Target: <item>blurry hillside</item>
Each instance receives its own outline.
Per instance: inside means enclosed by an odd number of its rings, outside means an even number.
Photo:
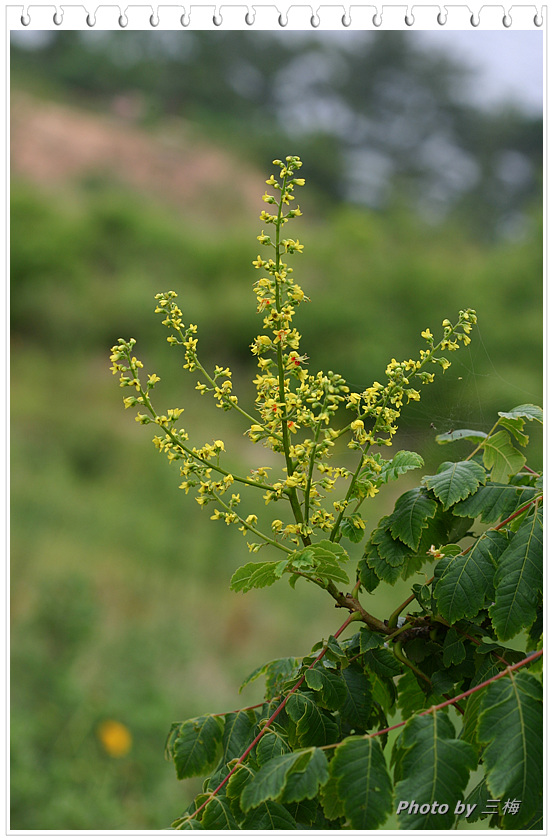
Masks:
[[[89,830],[163,828],[187,803],[192,783],[179,783],[162,755],[170,721],[259,701],[255,683],[238,699],[236,688],[254,667],[273,657],[302,654],[341,622],[320,592],[294,591],[284,584],[241,597],[227,590],[232,571],[248,559],[242,536],[208,519],[150,443],[151,436],[122,407],[122,392],[109,371],[109,349],[119,336],[137,338],[137,355],[163,378],[156,392],[160,404],[182,405],[193,444],[224,438],[231,468],[250,469],[268,453],[249,444],[234,413],[221,413],[199,396],[153,311],[156,292],[175,288],[186,319],[198,324],[199,348],[208,365],[228,363],[247,406],[255,372],[248,345],[260,329],[252,288],[261,222],[258,218],[272,158],[300,154],[307,186],[299,195],[303,216],[293,224],[306,250],[294,259],[295,274],[311,300],[296,316],[313,369],[337,369],[356,388],[379,378],[390,358],[414,357],[422,343],[419,333],[468,306],[477,310],[480,324],[470,347],[452,356],[453,365],[408,412],[396,446],[422,450],[428,472],[449,455],[433,438],[453,427],[488,428],[498,411],[541,399],[542,320],[541,123],[510,108],[484,114],[455,96],[464,75],[442,57],[422,54],[393,31],[371,40],[276,38],[264,33],[89,33],[59,31],[40,42],[12,44],[11,342],[12,829]],[[104,741],[106,720],[123,724],[133,740],[130,752]],[[392,607],[389,587],[379,586],[377,613]],[[391,497],[376,497],[370,517],[375,525]],[[540,441],[528,453],[535,464],[541,455]]]

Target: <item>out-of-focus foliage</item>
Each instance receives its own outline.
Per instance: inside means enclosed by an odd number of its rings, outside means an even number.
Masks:
[[[435,220],[453,212],[476,237],[509,237],[524,230],[528,200],[539,194],[542,174],[542,120],[508,106],[485,111],[467,102],[468,69],[443,52],[430,51],[408,34],[396,31],[335,33],[217,31],[99,32],[59,31],[28,50],[20,35],[12,46],[12,79],[64,95],[98,108],[110,106],[147,123],[172,115],[199,123],[215,137],[261,163],[267,159],[267,145],[276,150],[298,142],[297,153],[311,165],[311,183],[328,199],[345,198],[374,207],[388,206],[399,198],[408,199],[411,210]]]

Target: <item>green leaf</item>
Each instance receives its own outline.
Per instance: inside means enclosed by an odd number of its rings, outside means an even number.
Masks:
[[[473,443],[478,443],[487,437],[486,432],[466,429],[459,429],[446,433],[437,435],[435,438],[436,442],[441,445],[455,441],[462,440],[467,440]]]
[[[241,591],[246,592],[253,588],[263,588],[272,585],[282,576],[284,569],[281,562],[264,562],[260,563],[248,563],[236,570],[231,579],[230,588],[235,591]]]
[[[383,677],[392,677],[401,674],[403,671],[402,667],[395,656],[387,648],[382,647],[367,651],[364,656],[364,663],[367,668]]]
[[[414,551],[418,549],[423,529],[428,518],[432,518],[435,514],[437,509],[437,502],[427,496],[425,492],[418,488],[416,488],[401,495],[396,502],[393,512],[389,519],[390,532],[395,539],[399,539]]]
[[[507,429],[519,444],[526,446],[529,441],[529,436],[523,433],[525,422],[523,417],[515,418],[508,418],[504,417],[498,423]]]
[[[391,584],[395,583],[401,573],[401,565],[390,565],[387,560],[380,556],[379,550],[377,546],[369,542],[365,548],[363,559],[369,572],[372,571],[379,579]],[[400,542],[398,541],[397,545],[401,546],[406,556],[411,554],[410,550]]]
[[[319,692],[319,704],[330,710],[339,710],[344,701],[347,693],[347,688],[342,674],[331,671],[318,662],[314,667],[305,671],[305,681],[309,688]]]
[[[364,536],[365,526],[364,520],[362,518],[359,514],[354,514],[351,516],[346,516],[342,521],[340,529],[341,534],[354,543],[358,543],[362,541]]]
[[[396,797],[395,808],[401,830],[449,830],[455,821],[454,809],[458,800],[464,800],[463,793],[469,779],[470,771],[477,768],[477,755],[472,746],[455,738],[454,728],[446,713],[434,711],[430,714],[415,717],[408,721],[396,742],[397,758],[400,762],[402,777],[396,786]],[[419,804],[436,802],[450,805],[445,814],[433,813],[407,813],[412,800]]]
[[[317,562],[315,571],[318,576],[347,584],[349,584],[349,577],[343,568],[339,566],[338,561],[333,558],[331,559],[322,559]]]
[[[486,474],[484,469],[474,461],[462,461],[458,462],[445,462],[438,469],[438,473],[433,476],[425,476],[422,480],[428,489],[432,490],[446,510],[456,503],[460,501],[476,491],[479,485],[486,483]]]
[[[360,653],[364,653],[369,650],[373,650],[382,647],[384,640],[380,634],[374,631],[372,631],[365,625],[362,626],[359,632],[359,643]]]
[[[329,777],[329,773],[327,759],[324,752],[319,749],[315,749],[310,760],[308,765],[300,772],[293,771],[287,777],[286,785],[283,793],[281,801],[285,803],[299,802],[306,799],[312,799],[317,796],[320,787],[325,785]]]
[[[416,712],[426,709],[429,705],[440,703],[444,698],[434,694],[429,697],[422,690],[413,672],[409,670],[398,680],[398,702],[402,715],[403,719],[408,718]]]
[[[503,818],[504,829],[514,829],[528,822],[540,805],[542,785],[542,715],[541,686],[538,680],[528,672],[516,672],[505,678],[496,681],[488,686],[482,699],[480,723],[478,730],[478,738],[487,745],[482,756],[486,772],[486,782],[492,796],[497,799],[518,799],[521,803],[518,814],[506,814]]]
[[[297,691],[288,698],[286,704],[286,711],[291,719],[296,725],[296,736],[300,746],[323,746],[336,741],[339,731],[336,721],[324,710],[317,705],[312,694],[308,692],[301,692]]]
[[[202,828],[205,830],[217,831],[222,830],[238,830],[239,826],[234,817],[230,808],[230,803],[226,796],[218,795],[206,805],[203,813],[202,822]]]
[[[490,607],[489,613],[498,638],[503,641],[513,637],[522,629],[531,625],[535,619],[539,593],[542,589],[542,512],[537,506],[534,514],[527,519],[517,532],[500,559],[494,581],[495,589],[495,604]]]
[[[525,404],[518,406],[508,412],[498,412],[499,417],[512,418],[517,418],[522,417],[530,421],[535,420],[543,424],[543,411],[541,407],[531,404]]]
[[[503,520],[509,517],[519,507],[523,505],[536,494],[533,488],[520,488],[515,485],[504,485],[490,482],[484,486],[479,487],[475,493],[465,500],[457,504],[454,509],[455,515],[475,518],[479,516],[482,523],[487,524]]]
[[[518,473],[525,463],[526,459],[524,455],[513,446],[508,431],[502,430],[487,439],[483,446],[483,462],[485,467],[491,471],[491,480],[495,482],[502,483],[506,482],[512,476]]]
[[[378,527],[373,533],[371,537],[371,542],[376,545],[380,556],[388,565],[397,567],[402,565],[407,555],[411,554],[411,551],[402,541],[394,539],[387,527]],[[386,517],[387,521],[391,518]]]
[[[277,802],[268,801],[263,803],[258,807],[249,811],[245,819],[241,824],[240,831],[279,831],[296,830],[297,826],[296,822],[284,806]]]
[[[392,808],[392,785],[382,750],[376,738],[351,737],[346,739],[336,750],[330,766],[331,779],[334,784],[339,798],[344,805],[344,811],[353,830],[374,830],[384,823]]]
[[[256,749],[256,756],[257,762],[260,766],[267,763],[276,757],[284,754],[290,752],[285,736],[276,730],[272,730],[264,734],[258,743]]]
[[[180,830],[193,830],[195,831],[204,829],[201,822],[195,818],[187,817],[183,823],[181,817],[173,823],[172,828],[177,828]]]
[[[498,559],[507,547],[509,541],[506,535],[497,531],[490,531],[478,538],[467,554],[461,554],[451,559],[441,573],[434,590],[439,612],[449,623],[454,623],[462,618],[468,619],[474,617],[484,605],[486,597],[493,595],[493,585]]]
[[[351,665],[342,672],[347,691],[340,712],[341,717],[353,726],[361,728],[365,728],[372,708],[372,701],[369,683],[362,671],[357,669],[355,665]]]
[[[418,469],[424,466],[424,460],[418,453],[406,450],[398,450],[390,461],[383,461],[381,472],[376,474],[377,482],[381,484],[396,480],[401,475],[410,470]]]
[[[325,817],[329,820],[334,820],[338,817],[344,816],[344,804],[338,795],[338,780],[334,776],[330,776],[327,783],[321,790],[319,796]],[[332,764],[331,769],[332,772]]]
[[[246,686],[264,674],[266,678],[266,699],[269,700],[276,696],[280,684],[291,677],[295,672],[299,665],[299,659],[295,657],[285,657],[287,658],[276,659],[262,665],[255,669],[251,673],[244,681],[240,687],[239,692]]]
[[[240,710],[239,712],[235,712],[225,715],[225,719],[222,739],[223,749],[223,753],[222,760],[225,764],[233,758],[240,756],[249,745],[255,736],[256,724],[255,716],[251,712]]]
[[[461,637],[459,635],[454,629],[450,628],[446,634],[443,645],[443,662],[446,669],[452,665],[460,664],[466,657],[466,649]]]
[[[309,547],[309,551],[313,552],[316,561],[321,560],[337,560],[341,562],[347,562],[349,558],[347,553],[343,547],[338,544],[325,539],[318,542]]]
[[[357,568],[357,574],[364,590],[369,593],[374,591],[380,582],[380,579],[374,570],[367,563],[366,557],[363,557],[359,562]],[[376,546],[374,548],[376,555],[377,553]],[[380,557],[378,562],[383,562]]]
[[[223,728],[223,719],[207,714],[184,722],[180,725],[177,736],[174,741],[170,750],[176,769],[178,779],[188,778],[203,774],[211,767],[215,760],[219,746],[222,740]]]
[[[306,779],[302,782],[303,789],[311,792],[309,796],[300,798],[311,798],[316,795],[320,784],[324,784],[328,776],[326,757],[319,749],[312,748],[277,756],[262,766],[259,770],[243,789],[240,799],[242,810],[247,811],[267,800],[277,800],[285,790],[288,778],[291,773],[306,775]],[[293,796],[293,792],[289,791],[288,795]]]

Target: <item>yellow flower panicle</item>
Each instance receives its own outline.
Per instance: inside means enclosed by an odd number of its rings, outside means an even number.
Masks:
[[[258,365],[255,386],[254,414],[244,410],[234,392],[231,369],[217,365],[211,375],[203,366],[198,355],[197,325],[186,326],[174,290],[157,294],[155,312],[163,315],[163,324],[170,329],[169,344],[183,348],[184,369],[201,375],[195,387],[201,394],[211,393],[219,409],[239,411],[248,421],[247,437],[284,456],[283,477],[271,482],[266,468],[254,469],[249,477],[240,477],[225,469],[220,462],[226,448],[220,439],[197,447],[189,445],[187,432],[175,425],[183,409],[170,409],[159,415],[151,403],[150,394],[160,377],[150,373],[143,388],[140,376],[141,362],[133,355],[135,340],[121,340],[112,349],[112,372],[120,375],[120,386],[133,388],[138,395],[124,398],[125,407],[140,407],[135,419],[142,424],[155,423],[162,431],[153,438],[154,446],[172,462],[178,461],[185,494],[194,488],[199,506],[217,503],[210,518],[237,525],[245,536],[253,532],[265,540],[247,545],[254,553],[267,543],[281,548],[286,539],[297,545],[308,544],[315,529],[334,535],[351,502],[355,504],[378,493],[380,464],[368,454],[371,447],[390,446],[404,405],[421,397],[417,386],[432,383],[435,374],[427,368],[436,364],[445,372],[451,363],[440,354],[470,343],[469,335],[477,317],[472,309],[461,310],[456,324],[443,320],[441,337],[436,339],[428,327],[420,333],[426,344],[418,359],[390,360],[382,383],[377,381],[360,392],[351,391],[342,376],[331,371],[310,373],[307,356],[300,351],[301,336],[293,324],[296,308],[309,300],[293,276],[287,257],[303,253],[304,247],[298,239],[282,236],[284,226],[302,214],[294,195],[296,187],[304,187],[305,179],[296,175],[303,162],[295,155],[285,159],[272,161],[279,171],[265,181],[274,192],[265,191],[262,200],[272,211],[263,209],[259,218],[275,231],[271,234],[263,230],[256,240],[272,252],[267,258],[260,254],[251,262],[260,275],[253,285],[263,329],[249,345]],[[273,520],[269,535],[259,533],[255,514],[240,515],[240,494],[225,495],[236,482],[260,488],[266,504],[287,498],[292,504],[293,521]],[[360,464],[356,471],[329,465],[337,439],[348,435],[348,448],[360,451]],[[341,428],[332,426],[338,410],[352,411],[354,418]],[[336,493],[337,482],[350,482],[344,498],[335,498],[325,507],[327,496]],[[357,512],[351,519],[355,528],[365,529],[365,522]],[[369,470],[372,479],[356,483],[361,469]]]

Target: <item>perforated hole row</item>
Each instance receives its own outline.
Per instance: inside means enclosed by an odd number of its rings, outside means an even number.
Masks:
[[[223,23],[223,6],[215,11],[212,18],[213,26],[220,27]],[[53,17],[53,22],[57,27],[62,25],[64,16],[62,8],[56,8]],[[346,28],[350,26],[352,22],[350,10],[348,8],[340,18],[341,25]],[[447,9],[441,9],[437,16],[437,23],[441,26],[446,26],[448,17]],[[21,25],[26,27],[31,24],[31,17],[28,9],[24,8],[20,19]],[[248,9],[245,18],[246,25],[250,26],[254,25],[256,16],[255,9]],[[321,20],[317,9],[310,17],[310,26],[316,28],[320,26]],[[122,28],[128,27],[129,19],[125,12],[121,12],[118,18],[118,25]],[[406,26],[411,27],[415,24],[415,16],[412,10],[405,15],[404,21]],[[280,27],[285,28],[288,24],[288,13],[279,13],[277,21]],[[187,28],[190,24],[190,12],[185,10],[180,19],[180,25]],[[149,23],[152,28],[159,27],[160,20],[157,11],[150,15]],[[374,27],[381,27],[383,20],[382,13],[376,12],[371,19]],[[86,18],[87,27],[94,27],[97,23],[95,13],[88,12]],[[510,13],[505,13],[502,18],[502,24],[504,28],[510,28],[513,23]],[[479,13],[471,13],[470,23],[475,29],[481,24]],[[538,11],[533,18],[534,25],[539,28],[543,26],[543,16]]]

